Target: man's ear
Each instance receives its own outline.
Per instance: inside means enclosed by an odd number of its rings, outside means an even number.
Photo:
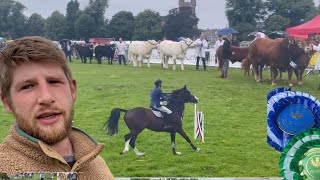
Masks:
[[[10,106],[11,102],[10,104],[9,101],[7,97],[6,97],[1,93],[0,92],[1,100],[2,102],[7,112],[8,112],[12,114],[13,112]]]
[[[71,90],[71,93],[74,101],[75,101],[77,96],[76,91],[76,80],[73,79],[71,82],[70,86]]]

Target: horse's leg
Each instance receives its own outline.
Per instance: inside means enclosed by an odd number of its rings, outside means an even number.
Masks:
[[[125,137],[125,145],[124,150],[119,154],[126,154],[129,150],[129,143],[132,137],[131,133],[127,134],[123,137]]]
[[[170,134],[171,138],[171,142],[173,155],[180,155],[181,153],[176,151],[176,147],[175,142],[176,132],[175,131],[171,131]]]
[[[191,141],[187,135],[184,131],[183,129],[179,129],[177,132],[190,144],[192,148],[198,152],[202,151],[201,150],[201,149],[196,147]]]
[[[136,155],[140,156],[144,156],[144,153],[140,153],[136,147],[135,146],[135,142],[138,135],[141,131],[139,133],[135,133],[131,132],[130,133],[125,135],[124,138],[125,136],[125,145],[124,150],[119,154],[126,154],[129,150],[129,145],[133,148],[135,153],[136,153]]]
[[[138,133],[133,134],[133,135],[129,143],[130,145],[134,150],[134,151],[137,156],[144,156],[145,154],[138,151],[138,150],[135,145],[135,141],[136,141],[138,135],[141,131]]]

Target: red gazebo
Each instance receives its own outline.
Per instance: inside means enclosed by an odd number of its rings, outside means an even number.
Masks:
[[[286,29],[286,32],[290,34],[292,36],[296,37],[307,38],[309,34],[320,33],[320,15],[317,16],[311,20],[303,24],[293,27]]]

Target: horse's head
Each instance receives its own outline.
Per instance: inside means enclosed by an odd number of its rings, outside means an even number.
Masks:
[[[172,101],[177,100],[177,101],[181,101],[185,103],[198,103],[198,98],[196,98],[193,94],[192,96],[191,92],[187,89],[186,84],[183,88],[176,90],[172,92],[171,97]]]

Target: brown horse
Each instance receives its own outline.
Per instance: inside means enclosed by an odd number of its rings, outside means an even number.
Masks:
[[[254,72],[256,82],[260,82],[262,79],[262,68],[264,65],[268,65],[271,67],[272,79],[272,85],[275,86],[276,84],[276,78],[278,74],[278,69],[282,70],[288,68],[290,61],[294,61],[299,55],[305,51],[307,51],[306,47],[306,43],[303,39],[299,39],[291,37],[286,37],[288,38],[274,40],[266,38],[260,39],[255,40],[249,47],[249,51],[247,59],[249,60],[252,65]],[[288,71],[288,83],[291,84],[291,77],[292,71]]]
[[[240,48],[235,46],[231,46],[231,51],[235,53],[231,55],[230,61],[233,63],[237,62],[241,62],[247,57],[248,53],[248,48]],[[218,62],[218,70],[222,71],[221,72],[220,76],[222,74],[223,60],[223,46],[219,46],[219,47],[216,52],[215,59],[215,63],[217,64]]]
[[[118,123],[120,116],[120,112],[126,112],[124,120],[130,131],[130,133],[124,136],[125,140],[125,147],[121,154],[126,154],[129,150],[129,144],[133,148],[135,153],[139,156],[143,156],[145,154],[139,152],[135,145],[135,142],[139,133],[140,133],[146,128],[153,131],[160,132],[164,132],[164,118],[155,116],[151,109],[142,107],[138,107],[128,110],[117,108],[113,109],[110,116],[108,120],[104,125],[104,128],[110,136],[118,132]],[[191,141],[185,132],[182,127],[183,111],[184,113],[185,103],[197,103],[198,101],[196,97],[192,95],[185,85],[183,88],[173,91],[169,97],[167,107],[172,110],[172,115],[171,124],[173,128],[166,131],[170,132],[171,138],[172,150],[174,155],[182,154],[176,151],[175,143],[175,139],[176,133],[179,133],[191,146],[194,150],[199,151],[201,150],[195,146]]]

